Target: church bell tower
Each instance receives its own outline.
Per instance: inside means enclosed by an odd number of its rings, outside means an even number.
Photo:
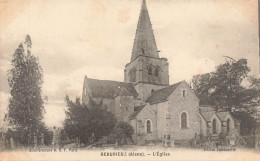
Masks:
[[[145,0],[143,0],[138,22],[137,28],[134,41],[130,63],[126,64],[124,72],[124,81],[128,83],[133,83],[136,89],[139,94],[139,98],[140,98],[144,101],[150,96],[153,91],[169,86],[168,62],[166,58],[160,58],[152,28],[152,26],[149,15],[147,7]]]

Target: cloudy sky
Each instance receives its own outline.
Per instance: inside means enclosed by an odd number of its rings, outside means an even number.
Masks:
[[[91,78],[123,81],[124,65],[130,61],[132,47],[142,0],[18,0],[0,0],[0,120],[0,125],[4,124],[2,120],[7,108],[10,95],[7,80],[7,71],[10,67],[12,56],[19,43],[23,42],[28,33],[31,37],[33,45],[32,51],[39,59],[44,72],[43,96],[48,96],[48,101],[45,105],[46,110],[45,121],[49,126],[61,125],[65,116],[64,111],[65,105],[64,98],[67,93],[73,99],[81,96],[83,81],[85,75]],[[216,66],[225,61],[224,55],[235,59],[246,58],[252,70],[251,75],[258,75],[259,63],[258,32],[257,0],[147,0],[147,4],[152,23],[155,36],[161,57],[169,58],[170,84],[183,80],[190,81],[192,75],[213,71]]]

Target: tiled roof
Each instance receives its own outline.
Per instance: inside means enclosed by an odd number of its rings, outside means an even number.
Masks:
[[[91,95],[95,97],[110,98],[112,98],[116,96],[122,92],[120,89],[120,88],[124,88],[126,90],[124,93],[124,94],[129,93],[127,94],[132,95],[137,98],[138,94],[135,89],[132,83],[119,82],[115,81],[105,80],[99,80],[95,79],[87,78],[88,85],[91,91]]]
[[[145,106],[146,105],[140,105],[142,106],[138,106],[134,107],[134,112],[130,115],[129,119],[130,117],[130,120],[132,120],[136,118],[136,117],[141,111]]]
[[[182,82],[178,82],[178,83],[172,85],[168,87],[163,88],[159,90],[153,92],[153,93],[146,101],[150,103],[151,104],[159,103],[164,101],[167,100],[167,99],[180,84]]]

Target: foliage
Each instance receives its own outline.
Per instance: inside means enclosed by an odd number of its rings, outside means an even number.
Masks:
[[[45,132],[44,130],[44,145],[48,146],[52,144],[53,138],[53,132],[51,131],[46,130]]]
[[[15,126],[19,132],[24,137],[20,139],[22,144],[26,146],[36,144],[37,139],[42,132],[43,128],[41,128],[44,111],[43,100],[42,101],[41,89],[43,81],[43,72],[41,67],[39,64],[39,59],[31,54],[31,47],[32,43],[29,35],[28,34],[25,41],[26,51],[24,49],[24,45],[21,43],[13,55],[12,63],[12,68],[8,72],[8,82],[11,89],[11,98],[9,99],[9,103],[8,112],[5,117],[5,120],[9,122],[9,124]]]
[[[66,141],[68,138],[66,131],[63,129],[61,129],[60,132],[60,140],[62,141]]]
[[[194,84],[195,88],[195,92],[199,94],[203,94],[211,97],[215,103],[218,109],[223,109],[228,111],[232,111],[232,109],[241,108],[247,108],[248,102],[252,100],[253,94],[247,89],[241,85],[242,81],[246,78],[248,73],[250,69],[247,65],[247,59],[241,59],[234,62],[227,61],[226,63],[218,65],[215,72],[208,73],[194,76],[192,80]]]
[[[255,96],[255,97],[252,102],[253,102],[255,108],[253,108],[252,113],[253,117],[254,117],[258,124],[260,124],[260,77],[258,78],[251,76],[250,78],[249,76],[250,88],[250,89]]]
[[[259,91],[260,89],[260,78],[257,78],[253,76],[251,76],[250,78],[249,76],[250,86],[250,87],[254,89]],[[260,94],[260,93],[258,93],[258,97]]]
[[[98,142],[97,144],[115,144],[117,141],[119,145],[127,144],[130,139],[132,142],[132,136],[134,132],[134,131],[131,125],[125,122],[119,122],[115,127],[112,133],[107,136],[102,137]]]
[[[241,136],[238,131],[237,129],[232,129],[227,137],[229,140],[234,140],[235,144],[235,146],[240,147],[244,146],[246,143],[245,139],[242,137]]]
[[[129,124],[125,122],[119,122],[116,126],[113,132],[115,134],[117,141],[118,139],[119,144],[125,144],[128,139],[132,139],[131,138],[134,132],[133,127]]]
[[[71,139],[79,138],[80,142],[85,144],[85,145],[89,143],[89,139],[94,133],[95,141],[100,139],[103,136],[109,135],[112,131],[116,123],[116,120],[113,114],[109,112],[102,108],[101,109],[101,104],[97,105],[98,104],[92,104],[89,108],[85,105],[80,103],[80,99],[76,98],[75,102],[71,101],[67,95],[65,100],[66,100],[68,107],[66,111],[66,118],[64,122],[64,129],[68,137]]]
[[[104,136],[100,139],[98,141],[96,144],[96,145],[109,144],[115,144],[117,140],[117,138],[115,134],[113,133],[109,134],[108,136]]]
[[[227,61],[223,64],[216,67],[216,71],[209,73],[193,76],[192,81],[194,85],[194,89],[196,93],[206,95],[210,97],[213,101],[217,110],[222,111],[229,111],[237,118],[242,121],[241,124],[241,131],[250,131],[250,129],[255,128],[255,122],[259,117],[257,106],[259,106],[260,80],[254,77],[249,77],[248,74],[250,72],[250,68],[247,65],[247,59],[240,59],[237,61]],[[246,87],[242,85],[242,82],[248,81],[250,85]]]

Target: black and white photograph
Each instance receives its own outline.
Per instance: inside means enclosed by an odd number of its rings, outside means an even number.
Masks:
[[[64,0],[0,0],[0,161],[21,160],[45,161],[50,160],[62,161],[67,160],[177,160],[245,160],[256,161],[260,159],[260,92],[259,11],[260,5],[258,0]]]

